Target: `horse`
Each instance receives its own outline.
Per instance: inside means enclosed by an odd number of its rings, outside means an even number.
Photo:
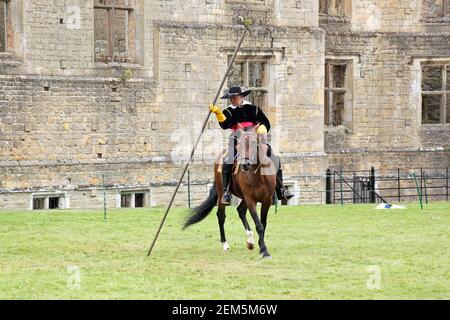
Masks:
[[[271,258],[264,239],[267,225],[268,212],[271,206],[276,184],[276,172],[275,167],[272,161],[267,155],[267,151],[269,147],[266,141],[267,135],[257,135],[258,125],[251,127],[245,127],[239,126],[237,137],[237,161],[234,165],[232,177],[229,190],[232,195],[242,199],[237,208],[240,218],[244,226],[247,236],[247,247],[250,251],[254,249],[254,244],[253,233],[246,217],[247,208],[249,210],[254,222],[259,238],[258,244],[260,249],[260,254],[264,258]],[[210,190],[208,198],[197,207],[191,210],[190,214],[184,223],[183,230],[192,225],[201,221],[209,215],[213,208],[217,205],[217,215],[220,233],[220,239],[224,252],[230,249],[226,239],[224,226],[226,217],[226,206],[220,203],[223,193],[223,189],[221,175],[221,167],[222,153],[215,162],[214,167],[214,184]],[[257,202],[262,203],[260,217],[257,212]]]

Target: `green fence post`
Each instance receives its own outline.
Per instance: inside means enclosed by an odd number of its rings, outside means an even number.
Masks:
[[[340,202],[342,207],[344,205],[343,196],[343,171],[344,170],[340,169]]]
[[[190,171],[189,169],[187,173],[188,183],[188,208],[191,209],[191,186],[190,175]]]
[[[428,206],[428,199],[427,184],[426,173],[424,170],[423,175],[424,185],[425,201]]]
[[[103,195],[104,199],[103,203],[104,207],[103,210],[104,208],[104,220],[107,220],[107,213],[106,196],[106,191],[105,176],[103,172],[102,174],[102,178],[103,182],[102,180],[103,186]]]
[[[417,179],[417,177],[415,173],[413,173],[414,178],[418,194],[419,198],[420,205],[421,209],[423,209],[422,196],[419,186]]]

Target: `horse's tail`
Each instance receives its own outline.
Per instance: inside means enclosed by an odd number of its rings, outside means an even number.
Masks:
[[[183,230],[184,230],[190,226],[197,223],[201,221],[208,216],[208,215],[215,206],[217,204],[218,196],[215,184],[214,184],[211,189],[210,189],[208,198],[201,204],[190,211],[191,215],[187,218],[183,226]]]

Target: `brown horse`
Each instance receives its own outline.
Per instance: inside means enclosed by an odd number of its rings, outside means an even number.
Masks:
[[[253,235],[249,224],[246,217],[246,211],[249,210],[255,224],[259,239],[260,254],[265,258],[271,257],[265,244],[264,237],[267,224],[268,213],[271,205],[276,185],[276,171],[271,159],[267,157],[267,152],[268,146],[266,142],[266,136],[261,136],[256,133],[258,126],[247,128],[239,128],[237,147],[237,161],[233,170],[234,174],[230,184],[230,192],[234,195],[242,200],[237,209],[248,236],[247,243],[248,249],[252,250],[254,246]],[[221,175],[221,163],[222,156],[220,156],[214,166],[214,172],[215,184],[211,189],[208,198],[200,205],[192,210],[190,215],[184,225],[183,229],[204,219],[217,204],[218,207],[217,214],[220,231],[220,235],[221,241],[224,251],[228,251],[229,247],[225,235],[224,225],[226,216],[225,211],[226,206],[220,203],[223,193],[223,189]],[[259,218],[256,206],[258,202],[262,204],[261,209],[261,218]]]

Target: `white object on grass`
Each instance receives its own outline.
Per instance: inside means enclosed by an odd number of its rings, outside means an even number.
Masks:
[[[377,209],[406,209],[406,207],[404,206],[399,205],[395,205],[384,203],[379,204],[376,208]]]

